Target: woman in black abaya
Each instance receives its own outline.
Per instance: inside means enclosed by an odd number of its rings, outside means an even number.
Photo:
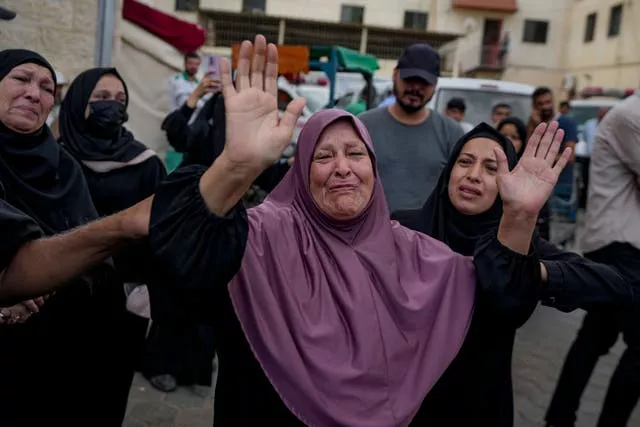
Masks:
[[[457,356],[425,400],[424,418],[415,425],[450,425],[506,427],[513,425],[513,406],[511,362],[516,330],[528,320],[539,301],[565,312],[598,304],[630,304],[633,300],[633,293],[630,286],[617,271],[610,267],[592,262],[572,253],[563,252],[535,234],[532,241],[532,249],[541,260],[541,281],[534,287],[523,278],[521,287],[511,286],[513,304],[508,311],[493,308],[482,296],[477,299],[472,323],[465,342]],[[498,192],[499,170],[495,149],[500,151],[509,170],[515,169],[518,160],[513,145],[497,131],[483,123],[465,135],[456,145],[434,191],[422,209],[396,212],[393,217],[406,227],[422,232],[444,242],[456,252],[471,256],[478,250],[488,245],[489,237],[496,234],[503,212],[503,204]]]
[[[160,183],[166,176],[165,168],[158,156],[135,138],[123,125],[128,120],[127,109],[129,99],[127,87],[115,68],[93,68],[83,72],[76,77],[69,88],[60,112],[60,143],[81,165],[93,201],[100,216],[110,215],[128,208],[152,195]],[[151,273],[155,271],[144,243],[130,246],[114,257],[115,266],[121,278],[127,285],[127,293],[132,292],[134,287],[152,281]],[[127,342],[130,349],[130,360],[139,366],[142,357],[148,320],[133,314],[128,314]]]
[[[109,257],[126,242],[146,236],[148,229],[148,201],[124,213],[99,220],[80,166],[53,138],[45,122],[53,104],[55,75],[50,63],[34,52],[16,49],[0,51],[0,234],[0,305],[55,292],[26,323],[0,327],[0,418],[2,425],[76,425],[97,424],[113,426],[122,424],[133,372],[122,336],[126,323],[125,296]]]

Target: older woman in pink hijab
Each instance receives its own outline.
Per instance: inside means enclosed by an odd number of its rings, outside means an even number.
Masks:
[[[174,172],[155,195],[149,238],[158,258],[180,288],[151,290],[152,308],[155,294],[187,305],[215,327],[219,360],[219,373],[215,403],[215,427],[256,425],[382,427],[410,425],[430,390],[454,358],[464,342],[478,292],[495,303],[496,310],[514,303],[509,287],[513,277],[536,284],[541,274],[539,261],[528,253],[536,217],[568,158],[565,152],[555,164],[562,136],[539,129],[527,154],[529,167],[509,172],[503,152],[497,153],[500,193],[506,209],[492,251],[479,251],[473,260],[455,253],[440,242],[392,222],[377,173],[375,154],[366,128],[353,116],[341,110],[325,110],[312,117],[301,132],[296,160],[288,174],[261,206],[245,210],[239,200],[260,172],[277,160],[290,138],[305,101],[294,100],[280,119],[277,108],[277,48],[258,35],[253,46],[248,40],[241,45],[235,89],[227,62],[221,68],[227,120],[227,141],[223,152],[209,169],[193,167]]]

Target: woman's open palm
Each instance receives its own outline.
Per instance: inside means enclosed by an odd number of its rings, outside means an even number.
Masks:
[[[501,150],[496,150],[498,169],[497,181],[500,194],[505,210],[510,210],[533,216],[537,216],[539,212],[551,195],[558,180],[560,174],[569,161],[571,154],[571,148],[566,148],[559,158],[558,154],[563,141],[564,131],[558,129],[558,122],[553,122],[548,125],[544,123],[538,125],[527,143],[525,151],[514,169],[509,172],[506,154]]]
[[[297,98],[289,104],[282,118],[278,114],[277,90],[278,68],[278,52],[275,44],[268,44],[262,35],[257,35],[253,44],[247,40],[242,43],[239,52],[235,88],[231,76],[231,67],[228,61],[222,61],[221,68],[222,89],[224,98],[226,114],[226,142],[224,151],[227,158],[235,164],[255,168],[265,168],[277,160],[291,140],[296,122],[302,112],[305,102],[304,98]]]

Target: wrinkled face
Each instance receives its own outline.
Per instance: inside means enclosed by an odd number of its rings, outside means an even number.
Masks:
[[[195,76],[199,69],[201,62],[202,61],[198,58],[187,58],[185,61],[185,70],[189,76]]]
[[[502,121],[511,115],[511,109],[505,106],[506,107],[498,107],[493,110],[492,115],[492,121],[496,127],[501,121]]]
[[[327,127],[323,132],[314,151],[310,168],[310,191],[318,207],[332,219],[341,220],[347,220],[358,216],[367,206],[372,196],[375,180],[373,165],[366,146],[354,128],[352,124],[346,121],[339,121]]]
[[[497,173],[497,165],[493,148],[503,149],[498,143],[488,138],[475,138],[466,143],[457,159],[450,176],[448,187],[448,195],[453,206],[461,213],[467,215],[478,215],[490,209],[498,196],[498,190],[496,177]]]
[[[517,129],[515,125],[510,123],[503,125],[501,129],[500,128],[500,133],[510,140],[514,147],[517,155],[519,155],[521,151],[523,146],[523,142],[520,137]]]
[[[89,103],[97,101],[116,101],[126,105],[127,102],[127,98],[124,86],[121,80],[115,76],[110,74],[107,74],[100,78],[89,98]],[[88,118],[90,113],[90,107],[88,104],[85,113],[85,118]]]
[[[0,82],[0,122],[13,131],[24,134],[35,132],[43,126],[54,104],[55,86],[51,72],[45,67],[31,63],[27,63],[14,67]]]
[[[393,76],[394,85],[393,89],[394,95],[398,104],[405,112],[409,114],[417,112],[423,109],[433,96],[435,90],[435,86],[428,83],[424,80],[420,78],[415,78],[401,79],[396,69]]]
[[[547,93],[540,95],[534,100],[533,104],[533,108],[539,111],[541,120],[545,122],[550,120],[554,117],[553,97],[551,93]]]
[[[450,109],[446,109],[445,114],[449,117],[458,122],[462,121],[464,118],[464,112],[456,108],[452,108]]]

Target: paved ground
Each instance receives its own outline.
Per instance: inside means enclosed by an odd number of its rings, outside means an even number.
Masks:
[[[514,381],[516,417],[516,427],[538,427],[544,425],[542,421],[567,351],[573,340],[581,322],[582,312],[565,314],[541,306],[518,334],[514,354]],[[130,396],[129,414],[124,427],[211,427],[213,391],[209,389],[192,390],[182,389],[170,394],[164,394],[154,390],[142,377],[136,377]],[[578,427],[590,427],[595,426],[610,377],[624,348],[619,342],[610,355],[601,359],[584,396],[579,416]],[[629,425],[640,426],[640,410],[638,407]]]

